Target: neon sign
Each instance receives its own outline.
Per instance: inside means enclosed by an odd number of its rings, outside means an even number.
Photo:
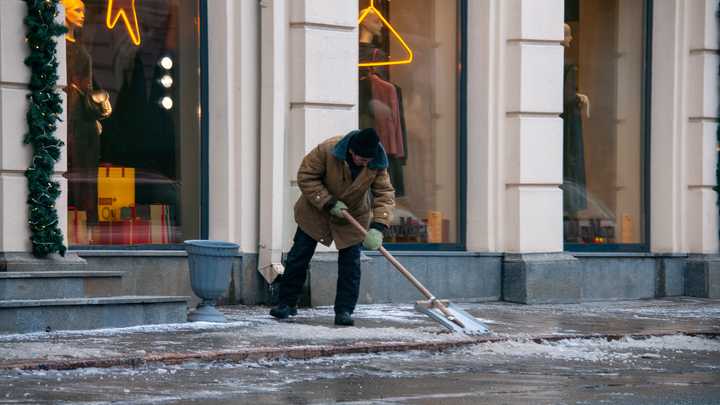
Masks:
[[[135,6],[135,0],[108,0],[107,27],[111,29],[114,28],[120,18],[122,17],[128,32],[134,44],[139,45],[141,41]],[[131,10],[130,16],[125,10]]]
[[[408,54],[408,59],[400,61],[371,62],[365,63],[359,63],[358,66],[380,66],[389,65],[406,64],[411,62],[413,57],[412,52],[408,46],[400,36],[394,29],[390,24],[382,15],[378,9],[374,7],[374,0],[370,0],[370,5],[360,17],[357,24],[359,24],[366,18],[370,11],[374,11],[374,12],[391,32],[407,52]]]

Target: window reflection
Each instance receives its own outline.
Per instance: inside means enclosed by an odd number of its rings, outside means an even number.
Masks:
[[[375,127],[388,154],[390,164],[388,171],[397,196],[393,223],[385,234],[385,243],[455,243],[459,241],[457,201],[457,120],[456,116],[457,32],[457,5],[455,1],[423,0],[375,0],[372,4],[405,43],[400,42],[374,11],[368,12],[359,25],[359,63],[403,61],[409,59],[408,47],[412,53],[412,62],[385,66],[359,66],[359,127]],[[359,6],[361,16],[371,4],[369,0],[360,0]]]
[[[632,0],[566,0],[565,50],[564,110],[562,115],[564,126],[564,162],[563,166],[564,232],[566,243],[643,243],[645,235],[644,188],[644,143],[643,112],[644,2]]]
[[[68,80],[66,109],[68,122],[68,244],[75,245],[169,244],[199,236],[199,116],[199,73],[198,0],[137,0],[133,2],[136,13],[127,11],[139,28],[133,32],[121,19],[111,29],[106,22],[111,2],[107,0],[61,0],[66,7],[67,24],[74,27],[73,38],[67,38],[67,58]],[[92,114],[87,95],[100,90],[107,93],[112,110],[110,117],[98,117]],[[82,24],[71,21],[78,13],[72,10],[82,6]],[[117,15],[118,2],[111,11]]]

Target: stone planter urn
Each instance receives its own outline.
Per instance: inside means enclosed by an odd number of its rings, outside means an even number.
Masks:
[[[185,246],[188,256],[192,290],[203,301],[197,305],[197,309],[189,314],[187,318],[189,322],[203,321],[208,322],[227,322],[226,317],[215,308],[216,300],[221,297],[228,288],[230,280],[233,259],[240,246],[234,243],[206,240],[185,240]]]

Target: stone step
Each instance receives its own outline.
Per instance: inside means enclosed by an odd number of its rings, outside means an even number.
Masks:
[[[187,303],[191,297],[183,296],[172,297],[162,296],[115,296],[117,297],[77,298],[33,300],[0,300],[0,334],[10,334],[68,330],[83,330],[126,327],[160,324],[183,323],[187,321]]]
[[[35,271],[31,272],[10,272],[0,273],[0,300],[56,299],[61,298],[71,298],[98,297],[116,295],[121,289],[123,272],[111,271],[102,272],[80,271]]]
[[[42,258],[35,257],[32,253],[20,252],[0,252],[0,272],[18,272],[71,271],[81,271],[86,270],[86,261],[78,256],[75,252],[67,251],[63,257],[56,253],[50,254]]]

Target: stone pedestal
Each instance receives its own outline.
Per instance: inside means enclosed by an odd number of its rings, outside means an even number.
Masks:
[[[690,254],[686,263],[685,284],[685,295],[701,298],[714,299],[720,299],[720,254]]]
[[[568,252],[554,252],[550,253],[528,253],[506,254],[503,261],[503,291],[504,301],[527,304],[566,303],[577,303],[581,301],[582,281],[582,272],[578,260]]]

